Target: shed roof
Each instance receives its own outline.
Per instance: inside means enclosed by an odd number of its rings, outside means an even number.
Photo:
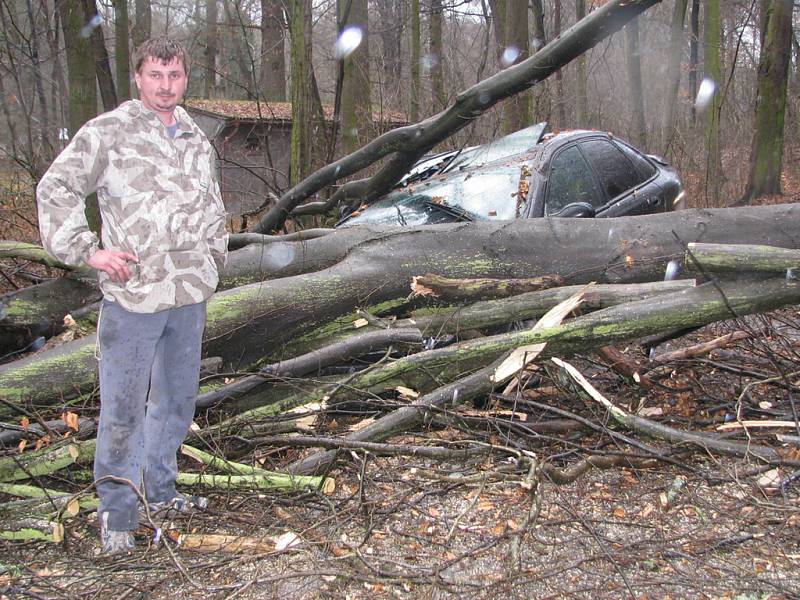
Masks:
[[[290,102],[260,102],[244,100],[213,100],[193,98],[185,98],[184,103],[185,108],[197,110],[226,120],[249,121],[279,121],[292,122],[292,107]],[[393,111],[373,112],[373,121],[381,123],[389,123],[397,125],[404,125],[408,123],[406,115],[402,113]],[[323,105],[323,113],[326,120],[331,120],[333,116],[333,107],[329,105]]]

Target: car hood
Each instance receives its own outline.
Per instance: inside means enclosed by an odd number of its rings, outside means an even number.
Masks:
[[[466,220],[509,220],[517,217],[520,204],[524,201],[528,185],[521,183],[529,178],[532,151],[543,135],[546,124],[542,123],[519,131],[488,144],[442,154],[422,160],[401,180],[401,186],[362,210],[356,211],[338,225],[345,226],[360,224],[379,224],[409,226]]]

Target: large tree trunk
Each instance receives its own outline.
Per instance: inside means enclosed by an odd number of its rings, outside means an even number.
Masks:
[[[716,92],[713,96],[713,100],[706,109],[705,124],[706,173],[705,182],[706,206],[716,207],[720,205],[720,197],[722,173],[720,140],[719,121],[722,99],[722,73],[720,53],[721,27],[721,22],[719,0],[708,0],[705,4],[705,18],[704,31],[705,53],[704,60],[705,70],[704,77],[712,79],[716,86]]]
[[[505,7],[505,32],[506,46],[500,68],[505,68],[528,59],[530,54],[528,15],[528,8],[527,3],[522,2],[511,3]],[[527,126],[532,122],[531,94],[527,91],[507,100],[503,108],[503,129],[506,134],[514,132]]]
[[[420,74],[421,44],[420,5],[418,0],[409,0],[409,17],[410,21],[409,34],[410,57],[411,61],[410,68],[410,104],[409,117],[412,122],[417,122],[420,117],[420,100],[421,78]]]
[[[585,55],[581,55],[576,59],[575,78],[575,119],[574,126],[584,128],[589,127],[588,102],[587,79],[587,72],[586,59]],[[586,17],[586,0],[576,0],[575,5],[576,19],[579,22]]]
[[[683,54],[682,50],[684,43],[684,25],[688,0],[676,0],[673,12],[670,34],[670,41],[669,60],[667,72],[667,82],[668,88],[666,96],[662,133],[662,148],[668,149],[672,142],[681,76],[681,59]]]
[[[361,32],[362,37],[358,47],[341,57],[342,67],[339,72],[342,78],[341,89],[341,128],[342,150],[347,154],[352,153],[372,137],[372,118],[369,71],[370,54],[369,45],[369,23],[366,0],[337,0],[338,21],[340,25],[340,34],[350,27]],[[382,27],[388,27],[387,22]]]
[[[630,90],[630,101],[633,131],[631,136],[632,142],[643,149],[647,149],[647,131],[645,119],[645,112],[641,65],[639,33],[639,21],[637,18],[625,27],[626,53],[626,60]]]
[[[259,82],[260,98],[265,100],[282,102],[286,101],[285,36],[286,31],[283,4],[280,0],[261,0],[261,44],[260,77]]]
[[[795,225],[800,217],[800,204],[702,211],[695,210],[647,216],[603,220],[545,219],[458,224],[407,229],[367,228],[355,231],[343,230],[318,239],[297,242],[292,255],[290,244],[278,253],[283,259],[277,268],[267,248],[247,248],[233,253],[232,263],[250,262],[255,268],[251,275],[269,277],[268,283],[252,283],[218,293],[209,301],[204,354],[223,357],[229,368],[241,368],[258,360],[283,358],[283,344],[300,336],[351,328],[355,306],[374,312],[405,303],[412,276],[428,273],[450,277],[532,277],[544,274],[560,274],[568,283],[653,281],[662,279],[667,261],[682,257],[683,251],[675,236],[684,242],[745,243],[790,248],[800,248],[800,240]],[[93,388],[95,380],[94,336],[0,367],[0,389],[8,403],[52,404]],[[330,266],[308,274],[281,277],[281,273],[302,271],[321,265]],[[9,404],[1,404],[0,416],[9,412]],[[352,249],[348,252],[337,246],[338,240]]]
[[[129,29],[129,25],[128,0],[113,0],[115,33],[115,45],[114,49],[115,57],[116,78],[118,97],[119,101],[125,101],[131,99],[130,76],[130,53],[129,46],[130,42]]]
[[[431,105],[436,113],[442,110],[447,106],[447,98],[444,81],[444,75],[443,32],[442,28],[443,10],[442,0],[430,0],[429,29],[429,75],[432,87],[431,92]]]
[[[772,0],[767,9],[766,24],[758,73],[758,87],[756,105],[756,122],[751,149],[750,172],[747,186],[742,198],[738,201],[739,205],[749,204],[754,198],[764,195],[781,193],[781,178],[788,69],[791,58],[792,14],[792,0]]]

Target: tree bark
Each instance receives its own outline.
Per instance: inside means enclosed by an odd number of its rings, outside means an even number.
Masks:
[[[436,112],[442,111],[447,105],[447,97],[445,89],[444,76],[445,71],[444,64],[442,23],[443,13],[442,0],[430,0],[429,29],[429,75],[432,87],[431,92],[431,105]]]
[[[420,97],[421,81],[420,72],[421,50],[421,42],[420,9],[419,0],[410,0],[409,8],[410,28],[410,38],[409,42],[410,48],[410,106],[409,115],[411,122],[417,122],[420,117]]]
[[[581,128],[589,128],[587,77],[586,57],[582,55],[577,57],[575,68],[575,126]],[[581,22],[586,16],[586,0],[575,0],[576,21]]]
[[[101,24],[99,23],[91,30],[91,41],[96,77],[101,96],[104,111],[113,110],[118,104],[116,87],[114,83],[110,61]],[[100,19],[95,0],[84,0],[84,7],[87,23]]]
[[[131,77],[130,70],[130,44],[129,27],[128,0],[113,0],[115,35],[115,42],[114,46],[117,90],[119,101],[125,101],[131,99],[131,92],[130,81]]]
[[[283,4],[281,0],[261,0],[261,53],[259,86],[261,98],[267,101],[286,102],[285,39],[286,33]]]
[[[707,0],[705,4],[705,15],[704,32],[705,36],[704,59],[705,71],[704,76],[713,80],[716,87],[712,102],[706,109],[705,125],[706,174],[705,183],[706,206],[719,207],[720,203],[721,182],[722,174],[719,122],[721,109],[722,95],[721,87],[723,84],[720,54],[721,24],[719,0]]]
[[[450,277],[533,277],[545,274],[561,275],[571,284],[593,281],[618,283],[661,280],[668,261],[682,256],[683,249],[674,236],[685,242],[747,243],[789,248],[800,248],[800,240],[795,225],[800,217],[800,204],[735,209],[691,210],[640,217],[589,220],[575,219],[544,219],[457,224],[410,229],[368,228],[355,232],[346,230],[294,245],[294,257],[281,268],[298,269],[318,264],[314,246],[333,248],[340,233],[350,243],[356,234],[365,236],[346,256],[320,271],[245,285],[218,293],[209,301],[204,351],[207,356],[221,356],[231,368],[241,367],[280,353],[284,342],[310,332],[350,326],[354,317],[344,318],[340,326],[331,325],[359,306],[371,312],[405,302],[412,276],[429,273]],[[0,367],[0,396],[8,402],[0,405],[0,417],[13,413],[12,404],[49,405],[93,389],[95,381],[94,335]]]
[[[767,10],[766,24],[758,71],[755,128],[751,147],[750,170],[747,186],[737,205],[746,205],[762,195],[781,194],[781,178],[784,136],[784,125],[788,79],[788,68],[791,60],[792,16],[792,0],[771,0]]]
[[[666,96],[665,108],[662,129],[662,147],[666,149],[670,147],[672,140],[674,128],[676,109],[678,102],[678,92],[680,87],[682,50],[684,43],[684,26],[688,0],[676,0],[673,12],[670,33],[670,41],[669,60],[667,74],[667,80],[668,90]]]
[[[507,54],[500,68],[506,68],[514,64],[518,64],[529,58],[530,53],[528,17],[528,7],[526,2],[511,2],[505,8],[506,23],[505,27],[506,47],[505,52],[519,53],[510,63],[506,62],[511,56]],[[503,129],[506,134],[514,132],[527,126],[533,121],[531,95],[527,90],[509,99],[504,103],[503,112]]]
[[[639,35],[639,20],[635,19],[625,27],[626,53],[626,60],[630,90],[630,100],[633,130],[632,134],[633,143],[643,149],[647,150],[647,129],[645,119],[645,113],[644,96],[642,80]]]
[[[152,9],[151,0],[135,0],[135,24],[133,30],[133,42],[136,49],[145,41],[151,37]]]
[[[218,11],[217,0],[206,0],[206,22],[204,55],[205,59],[204,88],[204,94],[205,98],[215,98],[217,74],[218,36]]]
[[[342,76],[341,111],[341,127],[342,149],[346,154],[352,153],[372,137],[372,118],[369,71],[370,56],[369,43],[369,21],[367,7],[367,0],[337,0],[338,20],[341,32],[350,27],[356,28],[362,35],[360,44],[349,54],[341,58],[342,66],[340,72]]]

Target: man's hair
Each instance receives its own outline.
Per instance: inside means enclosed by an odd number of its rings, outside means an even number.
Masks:
[[[167,37],[158,37],[145,40],[136,50],[133,57],[133,61],[135,72],[139,73],[146,59],[149,58],[160,60],[163,64],[167,64],[177,58],[182,64],[187,75],[189,74],[189,61],[187,52],[180,43]]]

